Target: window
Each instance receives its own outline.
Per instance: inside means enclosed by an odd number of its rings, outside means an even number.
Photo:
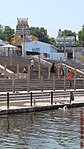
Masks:
[[[36,52],[40,53],[40,48],[34,48],[33,47],[32,52]]]

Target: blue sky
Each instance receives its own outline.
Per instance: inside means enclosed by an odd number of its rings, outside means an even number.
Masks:
[[[46,30],[47,28],[48,35],[55,38],[57,36],[58,30],[60,27],[63,31],[64,30],[66,29],[71,30],[77,33],[81,30],[82,26],[84,23],[84,0],[0,0],[0,24],[4,26],[4,25],[8,25],[13,28],[15,29],[15,27],[17,23],[17,18],[28,18],[30,28],[31,26],[36,27],[44,27]]]

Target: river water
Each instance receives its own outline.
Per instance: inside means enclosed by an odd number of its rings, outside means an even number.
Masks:
[[[3,116],[0,116],[0,149],[79,149],[80,147],[80,108],[75,108],[71,109],[62,110],[64,109],[62,109],[46,111],[41,112],[18,114],[12,115],[6,116],[8,115]]]

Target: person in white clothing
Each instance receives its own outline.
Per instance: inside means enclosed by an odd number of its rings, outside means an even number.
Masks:
[[[34,67],[34,59],[32,59],[31,62],[31,66]]]

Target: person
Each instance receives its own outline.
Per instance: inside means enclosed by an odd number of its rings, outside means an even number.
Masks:
[[[72,81],[71,83],[72,77],[72,73],[70,68],[68,71],[68,75],[67,73],[68,76],[67,76],[69,80],[69,90],[72,86]]]
[[[67,71],[66,64],[63,68],[63,75],[66,76],[67,75]]]
[[[52,64],[50,72],[53,73],[55,73],[56,69],[55,71],[55,63],[53,61],[53,64]]]
[[[60,69],[60,76],[63,77],[64,76],[64,72],[62,66]]]
[[[70,104],[72,100],[73,102],[74,100],[74,95],[72,91],[70,93]]]
[[[23,73],[27,73],[27,69],[26,66],[25,66],[22,71]]]
[[[34,57],[31,61],[31,66],[34,67]]]

